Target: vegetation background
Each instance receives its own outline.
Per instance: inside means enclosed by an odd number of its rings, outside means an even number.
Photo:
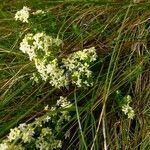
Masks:
[[[99,149],[122,150],[150,150],[150,0],[143,1],[137,0],[132,1],[126,0],[75,0],[60,1],[36,0],[0,0],[0,136],[1,140],[6,136],[10,129],[22,122],[29,122],[41,115],[44,106],[54,104],[58,97],[62,95],[70,98],[73,104],[75,102],[75,108],[71,111],[73,116],[69,124],[66,125],[71,133],[70,139],[64,140],[63,149],[78,149],[83,150],[90,149],[101,150]],[[44,31],[49,33],[54,36],[58,36],[65,42],[61,50],[63,56],[67,56],[69,53],[93,46],[95,47],[99,56],[99,60],[92,68],[96,80],[93,87],[89,89],[80,89],[73,87],[58,90],[52,87],[47,83],[42,82],[37,84],[33,83],[30,79],[35,70],[33,63],[29,61],[28,57],[19,50],[19,44],[27,31],[37,32],[38,31]],[[34,10],[41,9],[46,10],[50,13],[46,17],[40,18],[41,22],[37,19],[35,24],[30,24],[27,26],[21,23],[14,21],[14,14],[24,6],[28,6]],[[135,119],[128,119],[121,111],[118,103],[125,95],[131,95],[132,101],[131,105],[135,112]],[[116,90],[121,92],[119,97],[116,96]]]

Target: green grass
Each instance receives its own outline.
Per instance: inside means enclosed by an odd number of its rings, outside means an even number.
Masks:
[[[64,144],[63,149],[77,149],[84,150],[88,149],[95,150],[105,149],[116,150],[149,150],[150,146],[150,66],[150,3],[146,2],[134,4],[129,1],[120,2],[106,1],[82,1],[62,2],[58,1],[52,2],[35,0],[25,1],[18,0],[16,1],[6,1],[0,2],[0,138],[3,139],[11,128],[22,122],[28,122],[30,119],[40,115],[40,113],[45,105],[55,103],[59,96],[68,96],[73,103],[75,103],[75,108],[71,111],[73,116],[70,122],[67,126],[71,133],[71,138],[64,140]],[[65,42],[61,49],[63,57],[74,51],[93,46],[95,47],[99,56],[99,61],[91,67],[94,72],[95,82],[94,87],[87,89],[79,89],[72,87],[68,89],[55,89],[47,83],[42,82],[37,84],[33,84],[30,79],[32,74],[36,71],[32,62],[29,61],[27,55],[24,55],[19,49],[19,45],[25,33],[30,32],[44,31],[53,36],[58,36]],[[34,24],[24,25],[15,21],[13,17],[16,11],[22,8],[25,4],[33,9],[45,9],[50,13],[44,18],[40,18],[40,23],[37,19]],[[121,111],[117,103],[115,94],[117,90],[120,90],[123,96],[132,95],[132,106],[135,112],[135,116],[133,120],[128,119]]]

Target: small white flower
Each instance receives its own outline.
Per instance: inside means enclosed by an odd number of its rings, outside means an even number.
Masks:
[[[69,136],[70,138],[70,130],[68,130],[65,134],[65,138],[66,140]]]
[[[49,105],[45,106],[44,110],[47,111],[49,109]]]
[[[56,110],[56,107],[52,106],[54,107],[50,107],[52,108],[49,110],[54,111]]]
[[[52,119],[51,118],[50,116],[46,116],[43,120],[44,123],[48,122]]]
[[[26,127],[27,125],[25,124],[27,123],[23,123],[19,125],[18,127],[22,132]]]
[[[67,108],[71,107],[71,103],[67,100],[67,98],[60,96],[60,98],[61,99],[57,100],[57,106],[59,106],[63,108]]]

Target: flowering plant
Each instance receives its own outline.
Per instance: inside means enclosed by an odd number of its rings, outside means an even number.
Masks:
[[[35,34],[30,33],[26,34],[24,38],[20,44],[20,50],[24,53],[28,54],[30,60],[35,62],[34,63],[38,73],[42,80],[47,81],[53,86],[57,88],[66,87],[68,87],[70,83],[71,84],[78,86],[76,87],[80,87],[84,86],[85,87],[94,85],[93,84],[92,76],[92,72],[90,69],[90,65],[95,61],[96,61],[97,56],[95,48],[93,47],[75,52],[64,58],[59,58],[60,51],[60,47],[63,45],[63,41],[57,37],[57,38],[50,36],[43,32],[39,32]],[[23,9],[16,13],[15,18],[17,20],[19,20],[23,22],[28,22],[27,20],[29,17],[29,13],[30,9],[26,7],[23,7]],[[43,14],[45,12],[39,10],[31,14],[35,14],[37,15],[41,13]],[[35,73],[33,78],[38,82],[38,78],[36,78],[36,74]],[[25,17],[24,19],[22,18]]]
[[[69,121],[71,116],[67,110],[67,108],[69,108],[73,105],[64,97],[59,97],[61,98],[57,101],[56,106],[49,108],[47,105],[44,109],[45,113],[43,116],[37,118],[32,122],[27,124],[25,123],[20,124],[19,126],[12,129],[10,129],[10,132],[5,140],[4,139],[0,145],[0,149],[3,150],[8,150],[12,149],[25,150],[32,149],[47,150],[60,149],[62,146],[62,142],[60,137],[59,139],[59,136],[60,130],[62,134],[62,129],[63,125]]]
[[[133,118],[135,115],[133,108],[129,106],[129,105],[132,100],[131,96],[129,95],[123,96],[125,97],[122,96],[120,91],[116,91],[117,96],[118,104],[124,114],[128,116],[129,119],[133,119]]]

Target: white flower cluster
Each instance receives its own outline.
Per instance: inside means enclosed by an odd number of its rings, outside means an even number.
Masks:
[[[34,122],[27,124],[25,123],[21,124],[13,129],[11,129],[9,134],[5,140],[0,144],[0,150],[7,150],[14,149],[21,150],[32,149],[47,150],[60,149],[62,146],[62,141],[56,137],[61,131],[62,133],[62,127],[66,122],[70,120],[70,116],[68,111],[65,109],[72,106],[70,102],[66,99],[68,98],[60,97],[60,98],[57,102],[56,107],[52,107],[50,110],[47,105],[45,108],[46,114],[38,118],[36,118]]]
[[[134,113],[134,109],[133,111],[132,107],[129,106],[129,105],[131,101],[132,100],[130,95],[128,95],[124,97],[124,102],[122,106],[122,112],[123,110],[124,114],[128,116],[128,118],[133,119],[133,118],[135,114]]]
[[[57,58],[59,54],[59,48],[62,43],[61,39],[56,38],[56,39],[49,36],[42,32],[43,33],[38,33],[34,35],[32,34],[26,34],[24,38],[20,44],[20,50],[24,53],[28,54],[30,59],[34,61],[35,63],[36,68],[42,79],[42,80],[47,81],[53,86],[57,88],[65,87],[69,85],[70,82],[78,87],[85,86],[92,86],[92,73],[89,68],[90,68],[91,63],[95,61],[97,57],[95,48],[94,47],[88,48],[90,49],[85,49],[82,51],[75,52],[71,54],[66,58],[59,59],[59,62]]]
[[[72,106],[71,102],[68,101],[67,98],[65,98],[61,96],[60,95],[60,99],[57,101],[57,106],[60,106],[62,108],[68,108]]]
[[[36,56],[35,53],[35,45],[33,45],[33,40],[34,42],[33,35],[34,34],[27,34],[27,36],[26,34],[24,38],[20,44],[20,49],[23,53],[27,53],[29,56],[30,60],[31,60]]]
[[[77,87],[86,86],[92,86],[93,84],[91,79],[92,75],[92,72],[88,69],[90,68],[90,64],[96,60],[97,56],[96,51],[94,47],[92,47],[88,49],[84,49],[83,51],[80,51],[70,54],[68,58],[64,59],[63,60],[64,65],[71,77],[71,81],[73,85],[74,83]]]
[[[30,13],[31,9],[25,6],[21,9],[22,10],[17,11],[14,18],[16,19],[14,20],[18,20],[24,23],[28,23],[30,21],[28,20],[30,16]],[[31,13],[31,14],[35,16],[36,15],[42,15],[46,13],[47,12],[45,12],[42,10],[38,10],[36,11]]]
[[[96,51],[94,47],[73,53],[68,56],[68,58],[62,58],[62,59],[58,61],[59,49],[60,45],[62,44],[62,40],[49,36],[42,32],[40,33],[34,34],[30,33],[26,34],[24,38],[20,44],[20,50],[24,53],[28,54],[30,60],[34,62],[37,70],[42,80],[47,81],[53,86],[57,88],[66,87],[71,83],[72,84],[77,86],[78,87],[87,86],[91,86],[93,85],[92,78],[92,72],[90,68],[91,63],[95,61],[97,56]],[[17,20],[19,20],[23,22],[28,22],[30,8],[29,8],[25,6],[21,10],[16,13],[15,18]],[[40,10],[38,10],[32,13],[33,15],[44,14],[44,11]],[[34,78],[38,81],[35,74]]]
[[[57,48],[55,47],[59,47],[62,43],[62,41],[61,40],[56,38],[56,39],[51,37],[51,36],[46,35],[45,33],[41,32],[42,33],[38,33],[34,35],[32,33],[28,33],[24,38],[20,44],[20,49],[23,53],[27,53],[29,56],[30,60],[35,60],[35,59],[39,61],[41,60],[42,61],[47,61],[45,60],[50,58],[49,57],[55,58],[58,53]]]
[[[15,20],[19,20],[23,22],[24,24],[24,22],[28,23],[29,14],[30,8],[29,8],[25,6],[19,11],[17,11],[17,13],[15,15]]]
[[[35,63],[36,68],[39,73],[43,81],[49,80],[49,82],[51,85],[56,87],[59,88],[67,85],[67,81],[65,76],[64,74],[64,70],[59,67],[57,58],[55,59],[58,54],[59,53],[58,48],[62,43],[63,42],[59,39],[52,38],[52,37],[47,35],[44,33],[38,33],[34,35],[32,34],[26,34],[24,38],[20,44],[20,49],[23,53],[27,53],[31,61],[32,59]]]
[[[63,87],[68,85],[68,82],[67,77],[66,77],[63,69],[59,67],[58,61],[59,60],[55,59],[51,61],[46,65],[42,62],[38,64],[37,63],[35,64],[38,72],[39,72],[41,77],[44,81],[48,80],[51,85],[57,88]]]
[[[67,58],[63,58],[62,61],[61,66],[60,64],[56,58],[51,61],[46,65],[44,62],[45,61],[39,63],[35,63],[37,69],[41,76],[44,81],[48,80],[51,85],[57,88],[65,87],[69,85],[70,82],[78,87],[87,86],[91,86],[93,85],[92,78],[92,71],[88,68],[90,68],[90,64],[95,61],[97,57],[95,48],[93,46],[92,48],[86,49],[82,50],[84,51],[80,51],[70,54]]]

